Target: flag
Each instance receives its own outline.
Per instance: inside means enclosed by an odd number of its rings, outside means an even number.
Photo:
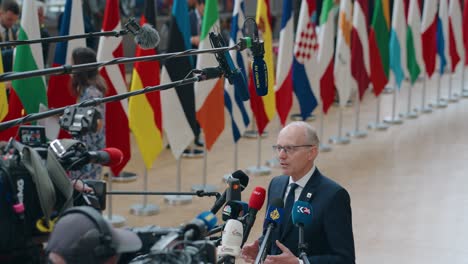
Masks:
[[[451,64],[450,55],[448,49],[449,49],[448,26],[448,4],[447,0],[440,0],[439,10],[438,14],[437,37],[437,52],[439,56],[440,60],[440,74],[443,74],[445,70],[445,66],[447,65],[451,68]]]
[[[369,38],[370,66],[370,78],[373,85],[373,89],[375,96],[379,96],[384,89],[386,84],[388,83],[389,71],[389,32],[390,20],[388,15],[385,15],[384,10],[388,10],[389,6],[388,0],[376,0],[370,29]]]
[[[114,147],[120,149],[124,155],[123,161],[119,165],[111,167],[112,173],[117,176],[129,160],[131,156],[128,117],[127,119],[128,104],[125,99],[120,101],[107,103],[105,117],[106,122],[105,126],[106,140],[106,147]],[[127,84],[125,80],[125,74],[124,65],[111,65],[101,68],[100,73],[106,81],[107,87],[107,96],[110,96],[127,92]],[[106,61],[123,56],[123,51],[122,38],[111,37],[101,37],[99,43],[97,55],[97,61]],[[118,0],[107,0],[106,5],[103,22],[103,31],[121,31],[119,4]]]
[[[224,78],[219,78],[195,83],[195,93],[196,116],[205,137],[205,143],[207,150],[210,150],[217,139],[224,129]],[[211,44],[209,36],[209,32],[216,31],[219,27],[219,15],[217,0],[207,0],[205,4],[204,14],[202,24],[199,49],[207,49],[211,48]],[[207,67],[215,67],[219,65],[214,54],[199,54],[197,60],[197,69],[201,69]]]
[[[352,22],[352,0],[341,0],[340,4],[336,48],[334,68],[334,80],[338,93],[340,106],[344,107],[351,96],[351,85],[350,87],[351,74],[350,53]]]
[[[326,0],[323,4],[320,19],[319,49],[318,56],[318,75],[320,79],[320,96],[321,96],[323,112],[327,113],[329,107],[333,104],[335,95],[335,86],[333,81],[334,77],[333,75],[334,63],[333,59],[334,51],[335,23],[335,14],[337,10],[334,6],[333,0]]]
[[[468,50],[468,0],[466,0],[464,1],[463,16],[463,40],[465,51]],[[466,66],[468,63],[468,52],[465,52],[465,58],[464,56],[465,62],[464,60]]]
[[[197,127],[195,113],[195,101],[193,84],[187,84],[182,86],[162,91],[161,98],[164,128],[172,152],[176,159],[180,158],[183,152],[191,143],[194,139]],[[190,28],[187,0],[174,0],[172,11],[171,24],[168,42],[168,52],[175,52],[184,51],[191,48],[190,37]],[[162,68],[161,77],[161,83],[165,83],[184,79],[192,68],[191,57],[181,57],[176,59],[167,60]]]
[[[432,1],[425,1],[423,10],[421,30],[422,32],[421,39],[422,37],[422,46],[423,56],[425,64],[426,72],[429,78],[431,77],[435,70],[436,57],[437,51],[437,40],[436,36],[437,32],[437,16],[438,0]]]
[[[6,116],[8,113],[8,100],[6,90],[6,86],[4,82],[0,82],[0,121],[4,121],[3,120]],[[3,64],[3,60],[1,55],[0,58],[0,74],[2,74],[4,73]]]
[[[293,83],[294,91],[299,102],[300,112],[304,121],[314,110],[318,104],[317,100],[320,100],[319,79],[317,71],[318,60],[317,62],[318,42],[317,35],[315,29],[315,24],[313,20],[317,15],[315,0],[309,0],[305,1],[302,1],[297,28],[294,48],[293,69]]]
[[[147,169],[152,168],[153,163],[162,150],[163,146],[162,119],[160,93],[159,91],[152,92],[130,97],[129,102],[129,125],[134,135]],[[149,61],[145,62],[136,62],[133,71],[130,91],[134,91],[142,89],[146,87],[158,85],[160,82],[160,66],[158,61]],[[140,24],[142,25],[148,22],[154,27],[156,19],[154,1],[146,0],[145,5],[144,14],[141,18]],[[137,45],[135,57],[144,56],[156,55],[156,49],[142,49]]]
[[[402,82],[407,75],[407,61],[406,42],[407,26],[405,12],[405,5],[403,0],[395,0],[394,2],[392,14],[392,24],[390,36],[390,45],[389,49],[390,55],[390,67],[393,71],[398,88],[402,88],[401,87]]]
[[[20,79],[12,81],[12,85],[13,89],[10,90],[9,106],[8,113],[4,120],[5,121],[21,117],[25,114],[30,114],[39,112],[41,106],[47,108],[47,100],[45,82],[44,77],[29,77],[31,78]],[[44,68],[42,49],[42,44],[32,44],[30,45],[20,45],[15,48],[15,52],[13,64],[13,72],[20,72],[38,70]],[[31,1],[24,1],[22,9],[21,25],[18,31],[18,40],[40,39],[40,30],[38,17],[35,2]],[[6,140],[17,135],[17,126],[1,132],[0,139]]]
[[[285,126],[287,118],[292,106],[293,100],[292,96],[293,92],[292,67],[293,55],[293,50],[294,32],[292,2],[291,0],[284,0],[283,4],[279,44],[276,74],[275,96],[276,100],[276,107],[282,126]]]
[[[271,14],[268,0],[259,0],[257,3],[256,21],[259,26],[259,32],[261,30],[264,43],[264,47],[265,53],[264,58],[267,68],[268,91],[267,95],[261,97],[255,94],[255,87],[250,85],[249,81],[249,90],[251,98],[250,101],[252,110],[255,116],[256,121],[259,134],[261,135],[269,122],[273,119],[276,110],[275,103],[274,82],[275,82],[273,61],[272,46],[273,42],[272,35]],[[251,74],[249,78],[253,78]]]
[[[369,85],[370,71],[369,47],[368,36],[368,12],[369,8],[367,0],[356,0],[354,6],[353,21],[353,25],[351,37],[351,70],[352,76],[357,84],[360,100],[362,100],[364,93]]]
[[[410,80],[413,85],[421,72],[424,71],[424,62],[422,56],[421,28],[421,16],[419,0],[410,0],[408,16],[407,41],[407,64]]]
[[[70,75],[66,74],[62,75],[54,75],[49,78],[47,93],[49,108],[58,108],[74,104],[76,103],[77,98],[71,94],[71,81]],[[66,2],[59,33],[60,36],[84,34],[84,27],[82,7],[82,0],[67,0]],[[58,67],[66,64],[71,66],[72,62],[72,58],[71,56],[74,49],[78,47],[86,47],[86,42],[84,38],[80,38],[64,42],[60,42],[56,44],[54,59],[52,67]],[[68,133],[62,130],[58,136],[59,138],[68,137]],[[54,136],[50,138],[57,138],[57,135]]]
[[[229,82],[225,82],[224,100],[226,109],[231,117],[231,125],[234,143],[236,143],[249,125],[250,121],[247,103],[241,100],[238,90],[243,88],[229,84]],[[243,36],[243,26],[245,19],[245,6],[243,0],[235,0],[232,19],[229,45],[232,46],[236,44],[239,38]],[[247,58],[245,53],[242,53],[236,50],[231,50],[230,54],[236,67],[239,68],[243,76],[246,77],[246,73],[249,68],[247,64]]]
[[[463,45],[462,26],[462,15],[461,11],[460,0],[450,0],[449,11],[449,25],[450,53],[452,68],[451,67],[452,72],[455,72],[456,67],[461,58],[464,58],[465,54],[465,50]]]

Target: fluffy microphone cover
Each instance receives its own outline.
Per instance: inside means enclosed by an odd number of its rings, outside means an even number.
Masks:
[[[156,29],[154,29],[151,25],[147,24],[144,24],[138,31],[135,37],[135,42],[143,49],[147,49],[156,48],[158,45],[160,41],[160,37]]]

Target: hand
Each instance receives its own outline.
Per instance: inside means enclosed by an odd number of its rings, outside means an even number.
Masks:
[[[253,263],[259,251],[259,241],[258,239],[253,242],[254,243],[248,244],[243,246],[241,254],[241,258],[244,259],[245,262],[249,263]]]
[[[191,37],[191,44],[197,46],[198,46],[200,42],[200,37],[198,36],[195,36]]]
[[[76,191],[81,192],[88,193],[92,193],[93,191],[93,189],[87,185],[81,180],[72,180],[73,187]]]
[[[280,255],[268,255],[265,260],[264,263],[265,264],[298,264],[299,262],[298,258],[285,246],[277,240],[276,239],[276,244],[278,247],[282,252]]]

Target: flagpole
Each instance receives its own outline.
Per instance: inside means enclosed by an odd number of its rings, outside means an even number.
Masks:
[[[238,144],[236,141],[234,144],[234,152],[233,167],[233,171],[236,171],[238,167]],[[228,180],[232,175],[233,174],[228,173],[226,174],[224,174],[223,179],[224,182],[227,182]]]
[[[213,185],[209,185],[207,182],[207,161],[208,151],[206,147],[206,141],[205,139],[204,150],[203,163],[203,167],[202,184],[196,184],[192,186],[192,189],[193,191],[202,190],[206,192],[215,192],[217,189],[217,187]]]
[[[260,136],[260,134],[258,130],[257,131],[257,165],[255,166],[251,166],[246,169],[246,171],[248,174],[252,174],[258,176],[266,176],[270,174],[271,174],[271,170],[269,167],[265,166],[261,166],[261,149],[262,143],[261,145],[262,140],[262,136]]]
[[[455,92],[455,94],[452,93],[452,79],[454,74],[452,73],[454,72],[452,72],[449,77],[449,89],[448,102],[453,103],[458,102],[459,98],[458,100],[458,96]]]
[[[360,117],[360,100],[359,91],[357,91],[356,94],[355,115],[356,113],[355,124],[355,130],[353,131],[348,132],[347,134],[349,137],[362,138],[366,137],[367,136],[367,132],[365,131],[360,131],[359,125]]]
[[[117,227],[123,227],[125,224],[126,220],[123,216],[119,215],[114,215],[113,212],[113,196],[109,194],[108,201],[107,211],[107,215],[108,216],[104,215],[104,219],[108,222],[111,223],[112,226]],[[112,184],[114,175],[113,175],[112,171],[109,171],[107,181],[107,187],[110,193],[111,191],[112,193]]]
[[[461,82],[461,86],[460,93],[463,98],[468,98],[468,89],[465,89],[465,79],[464,81],[465,73],[465,62],[463,58],[462,60],[462,67]],[[468,50],[466,51],[467,53],[468,51]]]
[[[432,112],[432,108],[430,106],[426,106],[426,92],[427,86],[426,88],[426,83],[429,78],[430,77],[426,74],[423,81],[422,94],[421,112],[422,113],[430,113]]]
[[[437,108],[443,108],[447,107],[447,103],[445,99],[441,98],[441,83],[443,75],[442,73],[439,73],[438,84],[437,90],[437,94],[435,106]]]
[[[130,211],[131,214],[139,216],[149,216],[154,215],[159,213],[160,209],[157,205],[151,204],[148,203],[148,197],[147,195],[143,195],[143,200],[142,204],[135,204],[131,206]],[[144,192],[148,192],[148,171],[145,165],[144,173],[144,177],[143,186]]]
[[[387,130],[389,126],[384,123],[380,121],[380,117],[381,99],[381,95],[380,95],[376,97],[376,119],[375,123],[372,122],[368,124],[368,129],[378,131],[383,131]]]
[[[165,202],[168,204],[173,205],[177,205],[188,204],[192,202],[192,196],[188,195],[169,195],[165,196]],[[176,190],[177,192],[181,192],[181,159],[179,156],[176,160],[177,166]]]
[[[345,136],[342,135],[343,119],[343,106],[340,105],[339,108],[339,113],[338,118],[339,116],[338,125],[338,134],[337,136],[333,136],[329,138],[329,143],[336,144],[346,144],[350,143],[350,141],[349,137]]]
[[[403,123],[403,120],[396,115],[396,102],[397,92],[401,89],[399,89],[396,87],[395,86],[393,90],[392,105],[392,114],[390,117],[386,117],[384,120],[385,123],[394,125],[397,124],[399,124],[398,125]],[[404,84],[404,82],[402,82],[402,87]]]
[[[320,119],[320,123],[319,138],[320,142],[322,142],[324,131],[324,118],[325,114],[322,107],[320,106],[319,106],[322,111],[321,112]],[[319,150],[322,152],[330,152],[332,149],[330,145],[324,143],[320,143],[319,146]]]
[[[418,117],[418,116],[417,112],[412,109],[411,110],[412,100],[412,91],[414,88],[414,84],[411,84],[408,90],[408,94],[407,109],[406,118],[410,119],[414,119]]]

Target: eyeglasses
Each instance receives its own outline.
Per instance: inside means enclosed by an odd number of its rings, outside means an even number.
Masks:
[[[273,145],[272,147],[274,151],[280,154],[282,150],[286,153],[284,154],[291,154],[295,152],[297,148],[304,147],[313,147],[316,145],[289,145],[285,146],[277,145]]]

